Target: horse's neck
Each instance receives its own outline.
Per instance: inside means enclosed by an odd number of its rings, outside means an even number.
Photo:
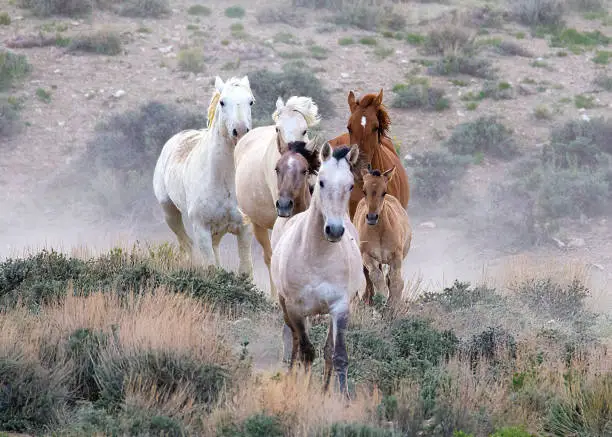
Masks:
[[[302,241],[305,247],[309,249],[310,254],[319,256],[328,249],[334,247],[333,243],[329,243],[323,236],[323,232],[325,220],[324,219],[319,198],[315,193],[311,199],[310,204],[306,212],[305,228],[302,237]]]
[[[208,179],[223,183],[229,190],[234,191],[235,181],[235,174],[233,150],[232,140],[230,136],[222,131],[221,127],[221,120],[216,120],[216,123],[209,129],[207,142],[205,136],[199,145],[200,149],[198,166],[208,177]]]

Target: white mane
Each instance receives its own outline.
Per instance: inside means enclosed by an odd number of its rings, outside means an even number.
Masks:
[[[285,110],[296,111],[303,115],[308,127],[311,127],[319,124],[320,120],[316,103],[309,97],[301,96],[292,96],[287,101],[285,105],[278,109],[273,113],[272,117],[275,122],[278,120],[281,111]],[[279,101],[283,101],[279,96]],[[278,107],[278,101],[277,103],[277,109]]]

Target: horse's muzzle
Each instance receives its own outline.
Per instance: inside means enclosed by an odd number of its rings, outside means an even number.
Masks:
[[[294,200],[285,198],[280,198],[276,201],[276,205],[277,213],[278,217],[286,218],[291,217],[293,211],[294,205]]]
[[[374,214],[368,213],[366,216],[366,221],[368,225],[376,225],[378,222],[379,216],[378,214]]]
[[[330,242],[336,242],[340,241],[344,233],[345,229],[343,225],[339,224],[335,224],[331,225],[329,224],[325,226],[324,232],[326,239]]]

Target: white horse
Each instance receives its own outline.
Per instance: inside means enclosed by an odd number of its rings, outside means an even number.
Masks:
[[[294,212],[293,199],[280,199],[277,181],[276,165],[281,156],[288,150],[288,143],[299,141],[307,142],[310,151],[314,147],[314,143],[309,141],[307,130],[320,122],[317,106],[310,97],[292,96],[284,103],[281,97],[277,99],[275,112],[271,115],[276,124],[256,128],[244,136],[238,143],[235,150],[237,201],[241,212],[247,216],[252,225],[254,235],[263,249],[265,263],[269,271],[272,252],[269,233],[278,217],[291,217]],[[276,290],[270,277],[271,298],[276,301]]]
[[[358,235],[348,215],[348,203],[354,183],[354,168],[359,156],[359,146],[338,148],[334,152],[328,142],[321,149],[321,165],[309,208],[289,219],[283,226],[273,252],[271,266],[272,278],[277,288],[285,322],[290,328],[292,336],[290,369],[299,351],[301,359],[308,368],[314,359],[314,349],[308,337],[305,325],[306,317],[318,314],[331,314],[331,320],[324,352],[325,362],[324,388],[328,389],[333,365],[342,392],[347,396],[346,379],[348,363],[345,340],[350,308],[350,301],[356,294],[361,298],[365,291],[366,282],[363,270]]]
[[[239,272],[253,276],[253,265],[251,254],[251,232],[237,206],[233,154],[236,144],[251,128],[251,109],[254,99],[247,76],[229,79],[225,84],[217,75],[215,82],[215,90],[208,109],[208,128],[200,130],[187,130],[176,134],[166,142],[156,164],[153,181],[155,195],[165,214],[165,221],[177,237],[181,250],[193,256],[193,243],[185,230],[182,217],[186,215],[192,224],[194,235],[204,266],[215,264],[220,266],[219,244],[223,236],[228,232],[237,236],[240,263]]]

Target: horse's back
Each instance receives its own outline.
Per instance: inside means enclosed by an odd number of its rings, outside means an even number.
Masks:
[[[267,174],[273,172],[276,161],[280,156],[273,142],[275,126],[263,126],[252,130],[239,140],[234,153],[236,172],[235,178],[236,182],[236,194],[239,207],[250,219],[254,224],[267,228],[271,228],[276,217],[273,194],[270,185],[273,185],[274,174]]]
[[[173,198],[172,191],[176,191],[176,185],[182,185],[182,179],[178,176],[181,176],[191,153],[202,139],[206,130],[199,130],[192,129],[179,132],[166,141],[161,151],[155,166],[153,182],[155,194],[159,202],[171,200],[180,208],[176,199]]]

